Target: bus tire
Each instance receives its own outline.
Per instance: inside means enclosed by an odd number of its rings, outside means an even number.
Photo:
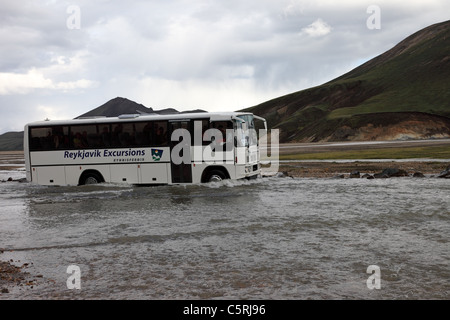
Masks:
[[[105,182],[104,181],[101,175],[97,172],[93,171],[89,171],[82,174],[81,178],[80,176],[80,181],[79,185],[88,185],[97,184],[103,182]]]
[[[226,179],[226,175],[220,170],[212,170],[208,175],[206,179],[207,182],[219,182],[225,179]]]

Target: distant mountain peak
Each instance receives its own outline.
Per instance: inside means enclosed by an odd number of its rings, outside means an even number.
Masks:
[[[117,97],[110,100],[104,104],[88,112],[76,117],[76,119],[81,118],[101,116],[110,117],[116,117],[123,114],[146,113],[153,113],[153,108],[148,108],[143,105],[122,97]]]
[[[148,108],[143,105],[123,97],[117,97],[110,100],[104,104],[94,109],[75,118],[76,119],[92,117],[97,117],[101,116],[106,117],[117,117],[124,114],[158,114],[163,115],[183,113],[196,112],[206,112],[203,110],[197,109],[193,111],[186,111],[180,112],[173,108],[167,108],[158,110],[154,110],[152,107]]]

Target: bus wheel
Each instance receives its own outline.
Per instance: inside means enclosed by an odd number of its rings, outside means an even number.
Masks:
[[[226,178],[223,172],[218,170],[215,170],[211,171],[207,180],[209,182],[219,182],[225,179],[227,179]]]
[[[80,184],[83,185],[88,185],[97,184],[103,182],[103,181],[102,177],[98,174],[94,172],[88,172],[90,173],[85,173],[80,180]]]

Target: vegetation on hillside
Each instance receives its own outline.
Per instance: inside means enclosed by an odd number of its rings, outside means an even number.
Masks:
[[[410,138],[429,138],[450,137],[450,20],[426,28],[410,36],[390,50],[347,73],[323,85],[297,92],[268,101],[245,110],[266,118],[270,127],[280,129],[282,142],[306,141],[378,140],[382,138],[375,135],[362,135],[358,129],[366,127],[370,124],[372,128],[385,127],[387,122],[393,128],[392,124],[407,124],[411,113],[415,114],[414,123],[410,123],[413,133],[415,125],[418,129],[418,135],[411,134]],[[353,134],[343,135],[335,134],[349,127],[353,129]],[[394,130],[391,135],[393,140],[399,137]],[[423,115],[422,119],[416,115]]]

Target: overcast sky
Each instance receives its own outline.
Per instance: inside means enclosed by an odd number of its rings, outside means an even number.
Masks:
[[[137,1],[112,1],[0,0],[0,134],[9,131],[21,131],[26,123],[46,119],[70,119],[91,110],[116,97],[124,97],[155,109],[173,107],[180,111],[199,108],[209,111],[233,111],[252,106],[276,97],[325,83],[389,49],[409,35],[429,25],[448,20],[450,15],[450,0],[368,1],[251,0]]]

